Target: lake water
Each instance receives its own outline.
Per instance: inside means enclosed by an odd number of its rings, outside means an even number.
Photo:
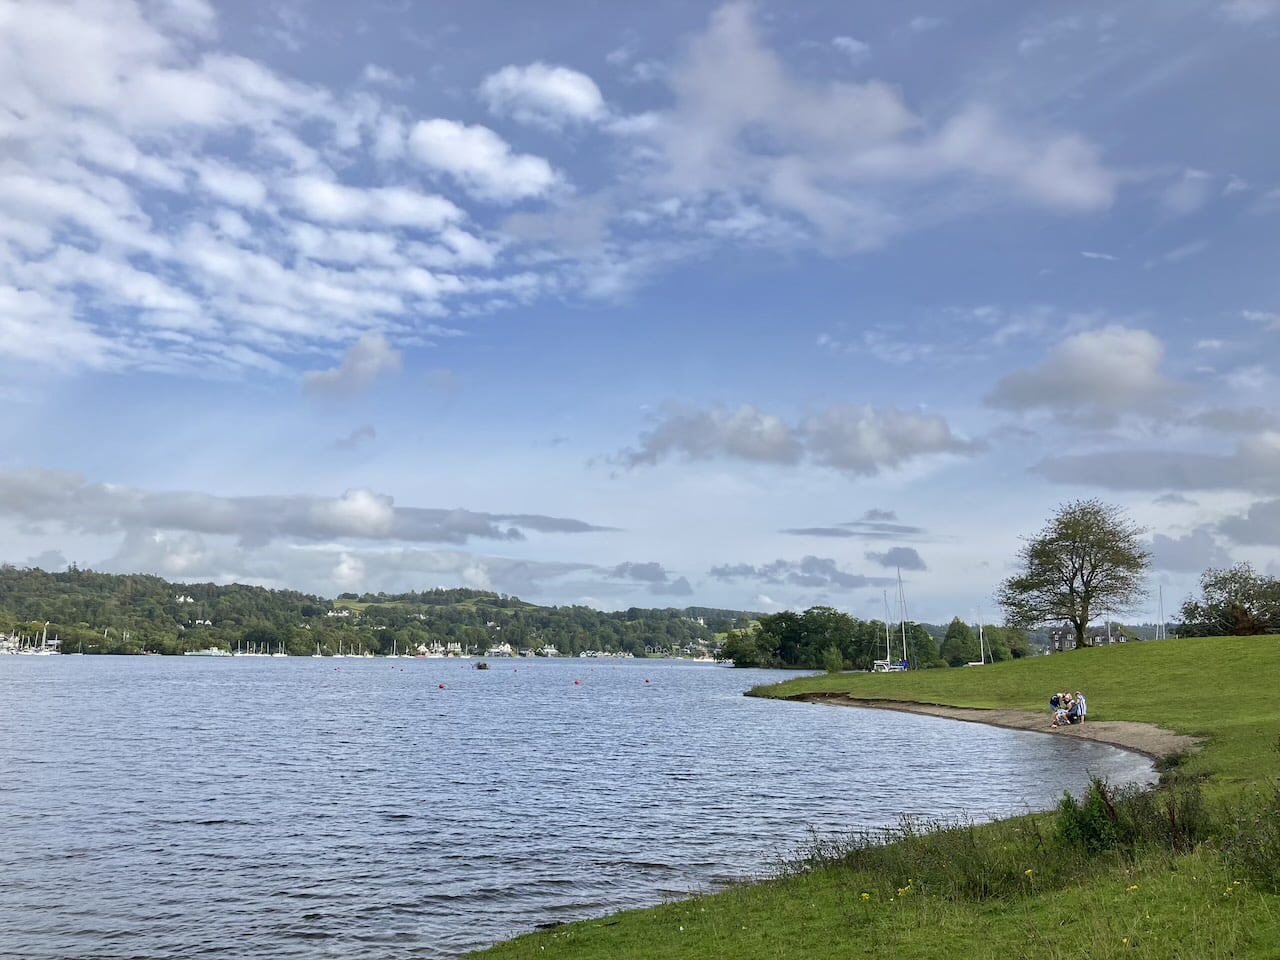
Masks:
[[[0,956],[36,960],[250,956],[281,958],[448,958],[548,922],[593,916],[767,873],[779,853],[794,850],[810,835],[894,822],[900,813],[985,819],[1053,805],[1064,789],[1079,790],[1093,772],[1119,783],[1151,779],[1143,759],[1094,743],[889,712],[744,699],[748,686],[793,675],[670,661],[493,661],[486,672],[465,661],[199,658],[0,657]]]

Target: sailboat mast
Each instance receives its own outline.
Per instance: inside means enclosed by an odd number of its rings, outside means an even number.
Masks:
[[[899,602],[901,617],[901,633],[903,653],[903,663],[908,662],[907,645],[907,633],[906,629],[907,617],[907,610],[900,566],[897,571]]]
[[[891,661],[890,638],[890,609],[887,598],[887,590],[882,591],[886,618],[885,623],[886,657],[885,658],[886,662]]]

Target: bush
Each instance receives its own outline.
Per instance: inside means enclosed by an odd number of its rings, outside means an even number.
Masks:
[[[1190,850],[1212,833],[1212,822],[1205,808],[1199,786],[1195,783],[1158,791],[1145,791],[1133,786],[1115,790],[1103,780],[1094,777],[1082,802],[1065,793],[1058,809],[1055,836],[1061,845],[1094,855],[1116,849],[1131,851],[1140,846],[1152,846],[1179,852]]]
[[[844,661],[841,653],[838,647],[832,645],[825,648],[821,655],[821,665],[824,670],[829,673],[836,673],[841,672],[844,668]]]

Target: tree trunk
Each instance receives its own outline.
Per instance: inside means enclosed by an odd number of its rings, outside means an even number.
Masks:
[[[1083,622],[1078,622],[1073,624],[1076,636],[1075,639],[1075,649],[1079,649],[1090,646],[1086,638],[1086,634],[1087,624]]]

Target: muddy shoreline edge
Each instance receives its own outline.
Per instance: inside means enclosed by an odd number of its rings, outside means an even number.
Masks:
[[[1203,741],[1199,738],[1173,732],[1150,723],[1127,721],[1090,720],[1083,724],[1052,728],[1048,711],[1038,711],[960,707],[911,701],[855,698],[844,694],[822,693],[809,693],[786,698],[792,701],[834,706],[890,710],[1060,736],[1067,736],[1099,742],[1142,755],[1154,761],[1195,752],[1202,746]]]

